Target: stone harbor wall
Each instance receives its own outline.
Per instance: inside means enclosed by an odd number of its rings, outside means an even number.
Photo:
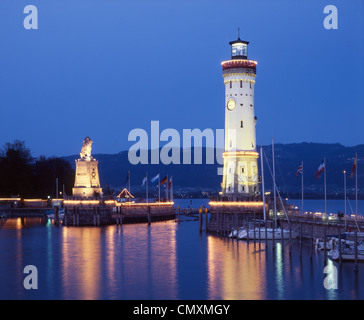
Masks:
[[[140,223],[162,221],[175,219],[175,210],[172,204],[165,204],[157,205],[153,203],[149,205],[145,204],[133,204],[129,205],[127,204],[119,206],[101,204],[97,205],[73,205],[65,206],[65,212],[63,222],[63,226],[97,226],[117,224],[128,223]]]
[[[172,204],[161,204],[156,205],[152,203],[153,204],[148,205],[144,204],[136,204],[130,205],[126,204],[115,208],[113,215],[117,218],[122,219],[122,223],[138,223],[153,222],[171,220],[175,219],[175,210]]]
[[[75,206],[71,207],[65,207],[65,213],[63,221],[63,226],[95,226],[108,225],[115,224],[115,220],[112,216],[112,208],[105,206],[80,206],[78,207]]]

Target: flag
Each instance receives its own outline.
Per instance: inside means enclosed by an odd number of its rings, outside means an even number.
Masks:
[[[143,179],[142,184],[143,187],[147,181],[147,177],[146,175]]]
[[[296,176],[298,176],[298,175],[303,173],[303,165],[301,164],[298,168],[296,172]]]
[[[324,172],[325,168],[325,161],[323,161],[318,168],[318,169],[315,175],[316,179],[319,179],[322,172]]]
[[[171,175],[169,182],[169,189],[171,189],[172,183],[172,177]]]
[[[152,184],[153,183],[159,180],[160,178],[160,174],[157,174],[156,176],[151,179]]]
[[[169,200],[172,201],[173,201],[173,193],[172,182],[173,184],[172,179],[172,175],[170,178],[169,184],[170,196]]]
[[[354,163],[353,166],[352,171],[350,177],[351,180],[354,176],[354,173],[356,168],[357,162],[357,155],[355,155]]]
[[[166,184],[168,180],[167,181],[167,176],[165,176],[160,182],[161,186],[162,185]]]

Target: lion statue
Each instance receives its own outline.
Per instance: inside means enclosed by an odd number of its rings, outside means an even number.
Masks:
[[[91,137],[86,137],[83,141],[83,143],[80,155],[81,159],[89,160],[92,159],[91,154],[92,147],[92,143],[93,141],[89,138]]]

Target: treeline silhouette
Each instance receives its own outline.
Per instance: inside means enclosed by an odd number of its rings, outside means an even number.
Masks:
[[[32,157],[30,149],[27,148],[24,141],[15,140],[13,143],[6,143],[0,151],[0,197],[7,197],[18,196],[24,198],[41,198],[45,199],[49,196],[56,197],[56,178],[58,178],[59,191],[63,193],[63,184],[65,189],[66,194],[71,195],[74,182],[75,173],[69,162],[63,159],[55,157],[48,158],[44,156],[37,158]]]

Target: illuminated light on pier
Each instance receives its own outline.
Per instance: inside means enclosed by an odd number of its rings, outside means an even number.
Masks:
[[[162,202],[144,203],[127,202],[121,203],[117,203],[116,201],[116,206],[120,207],[123,206],[130,206],[128,205],[135,206],[143,207],[154,206],[173,206],[174,204],[174,202]]]
[[[235,202],[231,201],[227,202],[219,201],[213,201],[209,202],[210,207],[211,206],[245,206],[250,207],[263,206],[263,202],[256,202],[252,201],[252,202],[243,201],[239,202],[240,201]]]
[[[67,205],[98,205],[100,204],[100,200],[64,200],[64,204]]]
[[[0,202],[9,201],[21,201],[21,198],[0,198]]]
[[[174,205],[174,202],[159,202],[141,203],[137,203],[134,201],[128,201],[120,203],[115,200],[106,200],[105,199],[104,204],[109,205],[114,205],[119,207],[122,206],[165,206]]]

